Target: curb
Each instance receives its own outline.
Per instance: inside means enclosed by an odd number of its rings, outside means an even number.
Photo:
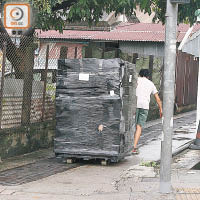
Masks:
[[[176,156],[182,152],[190,147],[190,145],[194,143],[195,139],[192,140],[184,144],[179,147],[178,146],[178,150],[177,148],[176,150],[172,152],[172,158]],[[161,159],[157,159],[157,160],[154,161],[160,163]]]
[[[192,140],[186,143],[179,147],[178,146],[178,150],[177,148],[172,154],[172,158],[173,157],[179,154],[183,151],[187,149],[188,147],[189,149],[189,147],[193,142],[194,144],[195,139]]]

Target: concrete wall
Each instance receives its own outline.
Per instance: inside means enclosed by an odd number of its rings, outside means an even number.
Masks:
[[[47,122],[43,122],[31,124],[30,126],[27,126],[15,128],[0,130],[0,158],[3,159],[14,156],[31,152],[35,151],[41,148],[47,148],[53,145],[54,132],[55,126],[55,122],[49,121]]]

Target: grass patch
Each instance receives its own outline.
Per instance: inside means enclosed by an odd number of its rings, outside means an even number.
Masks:
[[[143,162],[139,165],[141,166],[150,167],[159,168],[159,166],[160,166],[158,162],[152,161],[148,161],[150,162]]]

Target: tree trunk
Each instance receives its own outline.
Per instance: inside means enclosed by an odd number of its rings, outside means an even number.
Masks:
[[[33,47],[28,47],[26,51],[25,64],[26,67],[24,69],[24,77],[23,94],[22,111],[22,116],[21,121],[22,125],[27,125],[30,123],[31,107],[32,91],[33,75],[34,57],[33,51]]]
[[[29,28],[22,36],[20,39],[20,45],[18,49],[16,46],[11,39],[11,38],[7,31],[3,25],[2,21],[0,19],[0,48],[3,49],[3,45],[6,41],[7,47],[6,56],[7,58],[10,62],[12,66],[12,67],[15,71],[15,77],[18,79],[23,79],[24,75],[24,66],[25,66],[24,62],[26,55],[26,48],[33,44],[33,38],[34,30],[33,28]]]

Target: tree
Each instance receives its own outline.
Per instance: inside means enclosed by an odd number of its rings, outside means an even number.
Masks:
[[[23,78],[25,65],[25,61],[24,57],[26,50],[26,48],[33,44],[33,36],[35,28],[44,30],[48,30],[52,29],[62,31],[65,26],[67,21],[69,22],[82,21],[87,21],[90,25],[93,21],[97,22],[102,15],[104,11],[110,12],[112,11],[116,11],[116,13],[123,12],[124,9],[128,10],[132,13],[135,5],[132,0],[113,0],[109,1],[105,0],[67,0],[63,1],[59,0],[29,0],[32,5],[33,5],[35,17],[35,21],[34,25],[21,36],[20,44],[18,48],[12,41],[3,25],[2,21],[0,21],[0,34],[1,32],[0,48],[3,48],[3,44],[6,40],[7,44],[7,52],[6,54],[7,58],[11,63],[15,71],[16,78]],[[7,0],[2,0],[2,6],[6,1]],[[20,0],[21,3],[23,0]]]
[[[190,3],[188,4],[180,4],[178,8],[178,23],[186,23],[192,25],[196,20],[195,12],[199,7],[200,9],[200,1],[198,0],[190,0]],[[166,4],[166,0],[152,0],[151,3],[151,7],[153,12],[155,12],[155,14],[154,21],[158,19],[158,20],[163,22],[164,24],[165,22]],[[143,7],[143,10],[146,12],[150,13],[149,8],[147,7]]]
[[[37,24],[41,29],[45,30],[49,30],[53,24],[54,29],[62,31],[63,26],[61,25],[65,25],[65,21],[73,22],[78,21],[86,21],[90,23],[98,21],[103,14],[104,10],[108,13],[115,11],[117,16],[118,13],[124,13],[128,16],[132,15],[132,14],[138,5],[141,10],[149,14],[150,15],[153,11],[155,14],[154,21],[160,21],[164,23],[165,21],[166,4],[166,0],[108,0],[110,1],[104,0],[63,0],[65,1],[57,0],[45,0],[52,3],[47,3],[46,9],[40,10],[40,16],[44,20],[40,20]],[[188,23],[192,24],[197,20],[194,14],[197,8],[200,8],[200,0],[190,0],[190,4],[179,4],[178,21],[180,23]],[[35,0],[35,2],[38,2],[37,6],[44,1],[39,0]],[[60,10],[63,9],[63,11]],[[63,16],[65,20],[62,17]]]
[[[108,13],[115,11],[117,16],[118,13],[124,13],[129,16],[133,14],[137,4],[140,8],[140,9],[151,14],[151,12],[155,12],[154,20],[159,20],[164,23],[165,17],[164,19],[166,3],[164,0],[63,0],[29,0],[34,8],[35,22],[32,28],[31,28],[22,34],[19,47],[15,46],[12,41],[3,25],[2,21],[0,21],[0,29],[1,37],[5,39],[0,39],[0,48],[4,47],[3,46],[3,42],[6,41],[8,45],[7,46],[7,58],[11,63],[15,71],[16,78],[23,78],[24,68],[24,55],[26,48],[33,44],[33,38],[28,36],[33,36],[35,28],[44,30],[48,30],[52,29],[62,31],[66,25],[66,22],[87,21],[90,25],[94,22],[97,22],[103,15],[104,10]],[[199,0],[191,0],[191,3],[188,5],[179,5],[179,22],[188,22],[192,23],[196,20],[194,16],[195,10],[200,7],[200,3]],[[2,0],[2,6],[6,1],[7,0]],[[24,0],[20,0],[21,3]]]

